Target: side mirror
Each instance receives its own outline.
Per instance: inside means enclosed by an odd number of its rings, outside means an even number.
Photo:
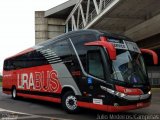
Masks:
[[[151,55],[152,55],[153,59],[153,62],[155,65],[158,64],[158,57],[157,53],[152,50],[148,49],[140,49],[142,53],[147,53]]]
[[[107,50],[109,54],[110,59],[112,60],[116,60],[116,50],[113,44],[109,42],[105,41],[96,41],[92,42],[89,42],[84,44],[84,45],[89,46],[101,46],[107,49]]]

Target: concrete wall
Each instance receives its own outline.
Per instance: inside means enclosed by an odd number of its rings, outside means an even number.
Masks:
[[[53,38],[64,33],[65,33],[65,20],[61,19],[52,18],[48,18],[48,36],[49,40],[51,38]]]
[[[154,87],[160,87],[160,67],[158,66],[154,66],[146,68],[148,69],[148,75],[150,82],[153,88]]]
[[[48,22],[47,18],[44,18],[44,11],[36,11],[35,14],[35,44],[39,43],[48,39]]]
[[[55,37],[64,33],[65,31],[65,23],[64,25],[65,20],[61,19],[53,18],[45,18],[44,15],[45,12],[43,11],[35,11],[35,44],[38,44],[39,43]]]

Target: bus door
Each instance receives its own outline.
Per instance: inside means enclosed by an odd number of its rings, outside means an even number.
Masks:
[[[91,42],[85,43],[85,47],[86,45],[89,49],[87,52],[87,72],[88,76],[87,76],[86,80],[88,84],[89,91],[87,91],[91,93],[93,99],[93,103],[98,104],[103,104],[103,99],[107,98],[106,94],[107,93],[100,88],[103,86],[104,86],[108,88],[113,88],[114,87],[110,80],[111,68],[110,58],[111,59],[116,59],[116,55],[114,46],[112,44],[102,41],[104,42],[98,41],[94,41],[96,42]],[[92,46],[95,49],[91,49]]]
[[[92,97],[97,98],[101,98],[105,97],[105,92],[102,91],[100,87],[102,84],[102,86],[106,86],[107,81],[110,81],[108,80],[109,78],[109,65],[108,67],[106,59],[105,56],[106,58],[104,51],[104,49],[100,47],[97,48],[99,49],[93,50],[88,50],[87,53],[87,71],[88,75],[86,79],[88,86],[88,93],[90,93]]]

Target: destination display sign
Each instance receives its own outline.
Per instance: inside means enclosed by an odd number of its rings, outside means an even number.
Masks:
[[[128,50],[140,53],[142,52],[140,50],[136,43],[128,41],[125,41],[126,46],[127,44]]]
[[[130,41],[120,40],[112,38],[110,38],[109,41],[110,42],[114,45],[116,49],[120,49],[129,50],[134,52],[141,53],[139,48],[138,47],[136,43]]]
[[[115,38],[110,38],[109,41],[110,42],[114,45],[116,49],[123,49],[127,50],[127,47],[123,40],[113,39]]]

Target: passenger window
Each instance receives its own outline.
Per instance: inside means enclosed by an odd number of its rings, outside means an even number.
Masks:
[[[75,47],[78,54],[78,56],[79,56],[83,66],[84,70],[87,71],[86,60],[87,62],[86,58],[88,57],[86,57],[88,49],[89,50],[94,49],[98,49],[99,47],[98,48],[94,46],[88,46],[90,47],[83,45],[87,42],[92,42],[97,40],[96,35],[92,34],[82,34],[80,35],[76,35],[71,37],[71,39]]]
[[[55,42],[48,46],[47,47],[49,50],[50,48],[50,51],[54,52],[60,57],[70,56],[71,54],[70,48],[69,45],[68,40],[64,40],[66,39],[59,41]]]
[[[4,63],[4,70],[8,71],[6,70],[10,71],[8,70],[13,70],[14,68],[12,60],[5,60]]]
[[[88,64],[88,72],[89,74],[99,78],[104,79],[104,71],[102,58],[101,54],[99,50],[91,50],[93,51],[89,51],[87,52]]]

